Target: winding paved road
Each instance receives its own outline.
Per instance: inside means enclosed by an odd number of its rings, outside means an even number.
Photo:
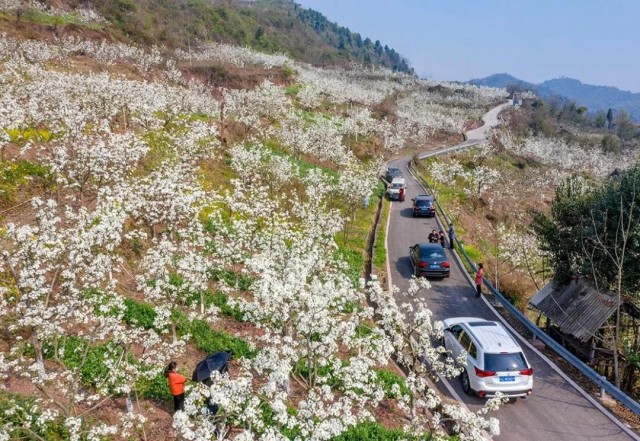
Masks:
[[[597,404],[588,399],[572,384],[532,348],[521,341],[521,345],[534,369],[534,390],[532,396],[505,404],[496,412],[501,428],[500,440],[544,441],[559,440],[640,440],[635,434],[607,416]],[[408,255],[408,248],[418,242],[425,242],[428,234],[432,229],[441,230],[435,219],[413,218],[411,198],[415,195],[425,193],[420,185],[411,175],[407,167],[410,157],[404,157],[391,161],[389,165],[400,168],[405,176],[408,188],[405,202],[392,202],[387,239],[388,259],[391,282],[404,291],[412,274],[412,270]],[[447,249],[452,265],[450,279],[431,280],[432,289],[421,292],[437,320],[458,316],[475,316],[497,321],[496,314],[484,299],[475,298],[475,291],[465,273]],[[486,139],[486,134],[489,127],[497,124],[497,115],[506,105],[495,107],[483,117],[486,125],[466,133],[468,140],[461,144],[444,150],[455,150],[479,143]],[[471,410],[479,410],[485,401],[463,393],[458,379],[453,379],[443,392],[457,399],[461,398]],[[422,159],[434,153],[429,152],[418,156]]]

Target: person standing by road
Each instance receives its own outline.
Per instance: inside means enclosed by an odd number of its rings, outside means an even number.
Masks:
[[[404,202],[405,198],[405,189],[406,188],[402,187],[399,190],[399,200],[400,202]]]
[[[164,374],[168,381],[169,387],[174,399],[174,413],[180,410],[184,410],[184,404],[185,396],[184,391],[187,378],[176,372],[177,363],[175,361],[171,361],[164,371]]]
[[[484,274],[483,263],[479,263],[477,271],[475,277],[476,290],[477,292],[476,297],[480,297],[482,293],[482,286]]]
[[[450,245],[451,250],[452,249],[454,249],[455,234],[455,230],[453,225],[451,222],[449,225],[448,233]]]

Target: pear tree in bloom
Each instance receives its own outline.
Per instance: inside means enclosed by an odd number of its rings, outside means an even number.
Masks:
[[[215,319],[216,313],[215,308],[205,311],[203,294],[208,288],[208,273],[210,266],[204,248],[203,234],[201,224],[195,220],[188,228],[175,231],[173,235],[164,235],[153,240],[152,246],[148,249],[140,264],[143,273],[137,276],[138,288],[149,302],[155,306],[156,316],[154,326],[160,329],[170,328],[173,342],[177,344],[178,340],[176,329],[176,312],[200,303],[200,311],[192,311],[192,317],[196,315],[211,320]]]
[[[481,165],[465,173],[466,184],[464,190],[466,194],[475,198],[478,199],[483,196],[483,194],[499,181],[500,173],[498,170]]]
[[[343,209],[346,215],[343,231],[345,239],[348,237],[350,225],[355,219],[355,212],[362,207],[365,201],[369,199],[378,181],[378,178],[383,168],[382,162],[378,159],[368,163],[352,161],[346,170],[341,174],[338,182],[336,191],[344,205]]]
[[[36,225],[7,226],[8,249],[4,254],[3,269],[11,275],[10,288],[16,293],[3,301],[0,313],[13,335],[11,361],[6,368],[15,376],[28,379],[38,393],[32,409],[14,409],[15,413],[24,411],[22,425],[2,427],[9,434],[27,433],[34,434],[48,421],[62,421],[73,440],[85,436],[91,438],[118,433],[132,433],[146,421],[132,406],[131,397],[137,381],[157,375],[161,363],[181,350],[180,345],[169,345],[153,331],[128,327],[122,322],[123,298],[115,292],[115,273],[120,260],[115,253],[120,242],[125,216],[123,210],[109,205],[99,205],[95,212],[62,210],[51,199],[45,203],[35,199]],[[115,424],[107,424],[89,417],[103,405],[119,396],[125,396],[127,411],[117,415]],[[82,368],[90,360],[103,366],[102,371],[86,376]],[[26,331],[34,356],[24,351],[19,331]],[[56,361],[55,367],[45,369],[45,357]]]
[[[410,416],[410,420],[405,429],[416,436],[420,436],[426,433],[438,437],[446,436],[442,426],[444,422],[451,426],[460,439],[469,440],[484,440],[486,431],[491,435],[499,435],[499,424],[496,418],[484,416],[495,410],[506,400],[502,397],[498,396],[489,400],[481,410],[472,412],[457,404],[453,405],[444,403],[434,388],[433,382],[438,381],[437,374],[450,378],[460,375],[463,360],[455,361],[446,355],[445,347],[434,344],[443,338],[444,329],[441,322],[433,322],[432,314],[424,300],[417,296],[421,289],[429,288],[428,282],[423,279],[412,279],[407,293],[398,294],[396,287],[389,291],[385,290],[376,282],[370,284],[368,291],[370,299],[377,304],[376,315],[379,326],[386,331],[393,346],[397,361],[409,372],[406,383],[411,395],[402,397],[401,404]],[[409,298],[407,302],[398,305],[396,298]],[[466,353],[460,357],[466,360]]]
[[[291,109],[291,103],[283,88],[279,87],[268,81],[266,81],[254,90],[238,90],[232,89],[224,91],[223,98],[225,113],[224,117],[233,119],[236,122],[244,125],[248,132],[259,127],[263,118],[274,121],[286,114]]]

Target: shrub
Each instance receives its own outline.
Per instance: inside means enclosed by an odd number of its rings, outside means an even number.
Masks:
[[[617,136],[610,134],[606,134],[601,141],[601,147],[604,153],[610,153],[619,154],[621,151],[621,145],[620,140]]]

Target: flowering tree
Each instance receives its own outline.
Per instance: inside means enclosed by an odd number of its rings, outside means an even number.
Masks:
[[[415,295],[422,289],[430,286],[424,279],[412,279],[408,290],[404,295],[412,301],[398,305],[395,299],[395,292],[386,291],[376,282],[369,287],[369,296],[378,306],[377,311],[378,323],[388,334],[393,345],[398,362],[409,371],[407,385],[411,393],[409,397],[403,397],[402,402],[410,416],[410,421],[406,429],[417,436],[427,433],[437,436],[444,435],[441,424],[446,421],[452,422],[454,431],[459,434],[461,439],[474,440],[484,439],[483,431],[487,430],[492,436],[500,433],[497,419],[493,418],[484,419],[484,415],[496,409],[506,400],[499,395],[489,400],[480,412],[472,413],[460,405],[444,405],[432,386],[432,381],[437,381],[437,374],[450,378],[459,375],[461,370],[458,366],[464,364],[462,360],[455,361],[448,357],[442,358],[446,352],[443,346],[437,346],[432,342],[442,340],[444,330],[441,322],[432,322],[432,314],[425,302]],[[466,359],[466,354],[462,354],[461,358]]]

